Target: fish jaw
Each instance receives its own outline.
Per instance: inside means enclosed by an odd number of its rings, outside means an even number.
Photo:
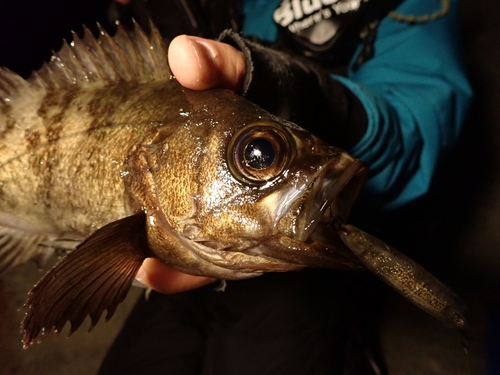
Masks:
[[[368,169],[365,163],[352,157],[339,149],[333,148],[332,157],[313,177],[311,183],[302,188],[303,192],[295,198],[294,202],[288,203],[291,194],[285,194],[276,202],[278,206],[288,208],[282,216],[277,216],[277,221],[278,234],[263,241],[257,246],[248,250],[249,254],[258,255],[301,265],[305,267],[322,267],[340,269],[360,269],[364,267],[340,238],[335,222],[343,223],[347,221],[350,211],[367,177]]]
[[[304,241],[310,239],[311,235],[318,227],[319,223],[328,223],[331,219],[336,218],[343,222],[347,221],[351,209],[366,179],[368,173],[368,169],[362,161],[354,159],[347,154],[342,152],[325,166],[309,187],[305,203],[303,212],[299,215],[293,237],[295,240]]]
[[[243,238],[231,243],[217,243],[198,234],[194,236],[175,230],[164,213],[158,197],[150,195],[142,201],[152,209],[147,210],[148,219],[147,223],[148,241],[150,247],[156,256],[175,268],[186,273],[223,279],[242,279],[258,276],[266,272],[283,272],[302,269],[306,267],[324,267],[340,269],[359,269],[364,268],[357,259],[341,240],[337,232],[328,229],[328,241],[315,241],[327,223],[336,216],[344,222],[364,182],[368,170],[364,163],[351,157],[340,149],[335,149],[325,166],[317,171],[308,184],[293,184],[287,189],[280,190],[279,196],[272,198],[278,210],[274,212],[275,228],[269,235]],[[286,233],[280,231],[280,222],[286,220],[287,215],[297,210],[302,213],[294,219],[295,228],[287,228]],[[154,175],[139,183],[144,188],[149,183],[148,192],[156,191]],[[149,168],[140,168],[144,171]]]

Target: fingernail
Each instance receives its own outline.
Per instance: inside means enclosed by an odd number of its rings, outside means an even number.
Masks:
[[[141,280],[146,277],[146,273],[141,267],[137,273],[132,285],[136,287],[147,288],[147,286],[142,283]]]
[[[137,273],[135,278],[138,282],[139,281],[145,277],[146,276],[146,272],[142,269],[142,266]]]

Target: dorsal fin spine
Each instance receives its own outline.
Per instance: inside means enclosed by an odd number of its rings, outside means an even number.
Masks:
[[[88,82],[88,79],[82,66],[78,60],[75,55],[72,47],[68,44],[66,40],[63,40],[63,44],[62,47],[57,54],[58,61],[61,65],[60,66],[64,71],[66,76],[69,80],[69,84],[76,84],[79,82]]]
[[[79,37],[74,31],[73,34],[73,41],[71,42],[71,46],[75,55],[77,60],[82,62],[82,68],[86,77],[89,82],[94,82],[100,78],[110,81],[103,71],[96,60],[94,55],[89,47],[87,47],[83,41]]]
[[[18,91],[30,87],[29,83],[28,83],[21,77],[15,73],[6,68],[0,67],[0,94],[3,102],[8,102],[12,100],[15,96]]]
[[[84,32],[82,41],[86,47],[88,51],[92,54],[96,63],[96,68],[101,70],[103,72],[101,78],[105,78],[108,82],[117,82],[119,79],[113,62],[110,58],[105,52],[100,42],[98,43],[95,37],[93,36],[91,31],[86,27],[84,27]]]
[[[123,26],[118,25],[116,35],[112,37],[99,25],[99,37],[95,38],[89,30],[85,27],[83,39],[74,34],[74,40],[70,43],[64,41],[62,47],[58,52],[53,54],[49,62],[45,64],[27,80],[4,68],[0,68],[0,105],[10,103],[25,90],[58,90],[66,88],[84,87],[101,84],[103,86],[117,84],[122,81],[140,83],[168,80],[170,76],[166,50],[158,30],[151,23],[151,34],[149,39],[139,25],[134,23],[134,35],[129,35]]]
[[[103,50],[113,63],[113,66],[117,74],[119,79],[126,81],[132,81],[132,76],[130,72],[131,68],[128,66],[129,62],[119,46],[116,41],[117,35],[112,39],[105,31],[99,23],[98,25],[101,34],[98,43],[102,46]],[[117,34],[121,28],[119,26]]]
[[[30,78],[30,83],[36,88],[40,90],[47,90],[49,87],[45,81],[41,78],[38,72],[39,71],[33,71]]]
[[[50,77],[56,81],[56,85],[61,88],[64,87],[68,87],[76,82],[75,78],[71,74],[66,65],[56,53],[54,53],[49,64],[47,64],[47,68],[51,71]]]
[[[150,37],[152,50],[151,55],[154,60],[155,66],[160,67],[167,67],[167,69],[156,69],[155,72],[159,80],[167,80],[171,78],[171,75],[168,63],[168,58],[162,38],[158,29],[153,24],[152,20],[149,21],[150,27],[150,31],[151,35]]]
[[[51,90],[56,90],[60,88],[61,88],[61,84],[55,73],[52,68],[53,66],[48,63],[44,63],[42,67],[37,71],[38,77],[39,79],[43,81],[50,91]],[[31,77],[30,80],[31,82]]]
[[[113,38],[109,38],[113,41],[116,48],[120,53],[120,56],[123,56],[123,64],[128,74],[133,75],[135,69],[136,77],[142,80],[143,78],[143,64],[144,62],[139,54],[136,44],[129,36],[123,27],[119,25],[117,29],[116,33]]]

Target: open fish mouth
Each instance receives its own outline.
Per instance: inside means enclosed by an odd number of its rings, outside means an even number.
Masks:
[[[368,169],[364,162],[352,158],[345,154],[340,155],[341,160],[335,160],[326,165],[310,186],[306,195],[306,199],[303,205],[304,208],[296,223],[296,228],[293,238],[298,241],[314,241],[314,238],[319,238],[318,234],[323,231],[324,226],[329,224],[333,220],[337,220],[344,223],[346,222],[352,207],[359,194],[368,174]]]
[[[344,243],[339,235],[339,228],[346,222],[352,207],[366,179],[368,172],[368,168],[362,161],[356,160],[345,153],[340,152],[330,161],[314,176],[312,181],[303,192],[288,209],[279,222],[279,235],[266,240],[248,253],[268,257],[273,259],[307,267],[342,269],[361,269],[366,268]],[[298,212],[298,217],[293,215]]]

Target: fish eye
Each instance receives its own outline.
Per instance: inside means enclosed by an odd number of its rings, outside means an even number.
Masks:
[[[255,138],[246,144],[243,154],[244,163],[250,168],[256,170],[260,170],[268,168],[272,165],[275,160],[276,156],[276,152],[272,143],[268,139],[264,138]]]
[[[239,180],[246,183],[255,184],[264,183],[277,177],[282,173],[289,164],[292,158],[293,152],[292,144],[293,140],[288,132],[279,125],[269,122],[257,122],[248,125],[235,134],[229,145],[228,152],[228,161],[230,169],[233,175]]]

